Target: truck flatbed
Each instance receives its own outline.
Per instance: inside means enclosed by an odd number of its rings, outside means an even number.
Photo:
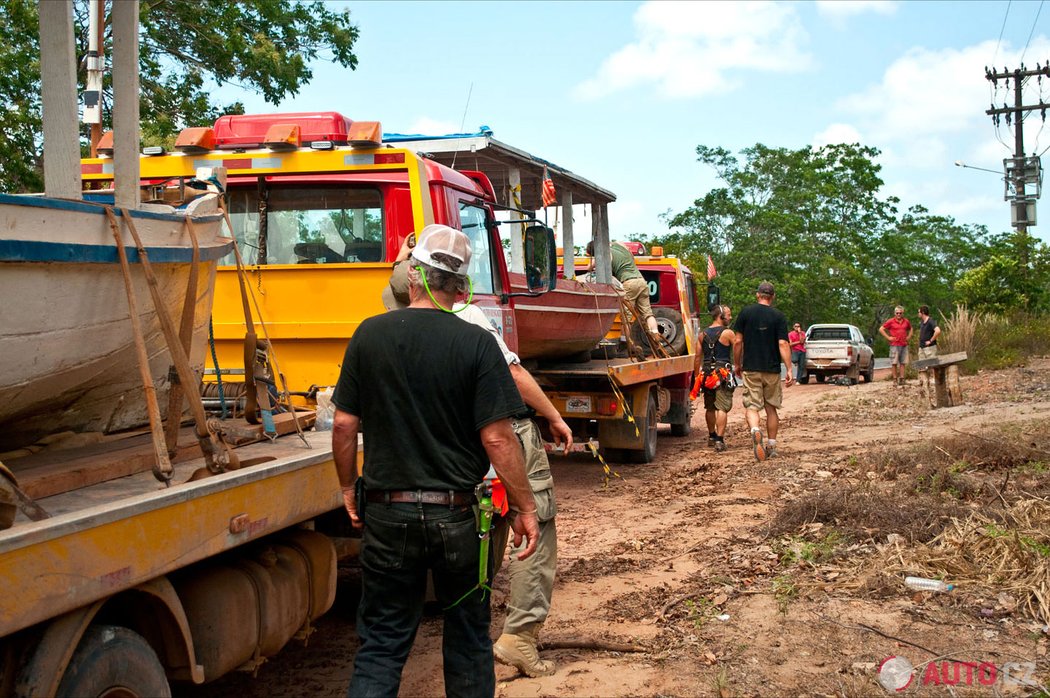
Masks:
[[[145,471],[37,500],[53,517],[32,523],[20,515],[13,527],[0,533],[0,586],[20,593],[0,595],[0,637],[105,597],[342,506],[340,490],[332,460],[330,432],[305,432],[306,443],[294,436],[237,448],[241,461],[257,464],[194,481],[186,480],[205,465],[202,458],[177,464],[175,485],[166,488]]]
[[[627,358],[600,359],[582,363],[560,363],[544,364],[529,371],[537,380],[545,376],[552,378],[579,376],[612,376],[620,386],[624,387],[691,371],[694,359],[693,355],[688,355],[663,358],[653,358],[642,361],[633,361]]]

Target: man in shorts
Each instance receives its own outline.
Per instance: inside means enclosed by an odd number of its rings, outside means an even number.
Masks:
[[[732,349],[734,334],[728,327],[732,319],[731,308],[726,305],[713,305],[711,311],[712,324],[700,333],[698,344],[701,350],[696,353],[694,364],[694,375],[704,376],[716,369],[726,369],[729,380],[724,380],[714,390],[704,386],[702,390],[706,421],[709,434],[708,445],[720,452],[727,450],[724,438],[729,412],[732,407],[733,394],[732,375]]]
[[[780,383],[781,362],[786,368],[785,387],[794,385],[786,316],[772,305],[775,294],[773,283],[763,282],[756,289],[756,302],[742,309],[734,325],[734,362],[738,376],[742,376],[744,387],[743,402],[747,424],[750,428],[753,449],[756,460],[761,461],[777,455],[777,438],[779,423],[778,409],[782,403],[782,391]],[[764,442],[759,423],[759,412],[764,409],[766,415],[768,440]]]
[[[904,307],[897,305],[893,317],[888,320],[880,327],[879,332],[890,342],[890,356],[894,382],[898,386],[903,386],[905,382],[905,373],[908,360],[908,345],[913,329],[911,324],[904,314]]]

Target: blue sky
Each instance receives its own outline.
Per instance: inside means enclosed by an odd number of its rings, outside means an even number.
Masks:
[[[218,101],[243,100],[249,111],[336,110],[353,119],[381,121],[386,132],[442,134],[489,125],[497,139],[557,163],[616,193],[618,200],[609,207],[611,237],[618,239],[667,231],[658,215],[681,211],[718,183],[712,171],[694,160],[696,145],[722,146],[735,152],[756,143],[791,148],[835,142],[859,142],[882,150],[884,194],[900,196],[903,208],[916,203],[965,223],[985,224],[993,233],[1009,229],[1010,216],[997,175],[953,165],[957,161],[997,171],[1012,153],[1013,133],[1003,125],[998,134],[985,112],[993,96],[983,66],[1014,67],[1050,60],[1050,44],[1045,33],[1050,13],[1040,2],[854,2],[328,2],[334,9],[348,8],[360,30],[357,71],[316,61],[313,82],[277,108],[236,87],[223,86]],[[1035,114],[1025,122],[1026,150],[1038,153],[1050,146],[1050,132]],[[1050,203],[1041,204],[1036,235],[1050,241]],[[1025,103],[1050,98],[1049,80],[1029,85]]]

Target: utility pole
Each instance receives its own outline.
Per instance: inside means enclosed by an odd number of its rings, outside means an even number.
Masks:
[[[1050,78],[1050,61],[1045,67],[1037,65],[1035,70],[1026,69],[1023,64],[1018,69],[999,72],[986,68],[986,78],[997,87],[1000,79],[1008,85],[1013,81],[1014,104],[996,107],[993,103],[987,113],[998,127],[1001,117],[1005,114],[1007,126],[1014,127],[1014,158],[1004,158],[1004,200],[1011,203],[1012,224],[1022,236],[1027,236],[1028,227],[1036,225],[1036,201],[1041,195],[1042,172],[1040,158],[1034,154],[1029,157],[1025,156],[1023,129],[1024,116],[1028,112],[1039,111],[1044,121],[1050,105],[1041,101],[1036,104],[1024,105],[1023,86],[1028,79],[1034,77],[1041,83],[1043,77]]]

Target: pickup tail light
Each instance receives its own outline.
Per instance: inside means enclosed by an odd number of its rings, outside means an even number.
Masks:
[[[847,357],[851,359],[852,359],[854,350],[852,345],[847,346]]]

